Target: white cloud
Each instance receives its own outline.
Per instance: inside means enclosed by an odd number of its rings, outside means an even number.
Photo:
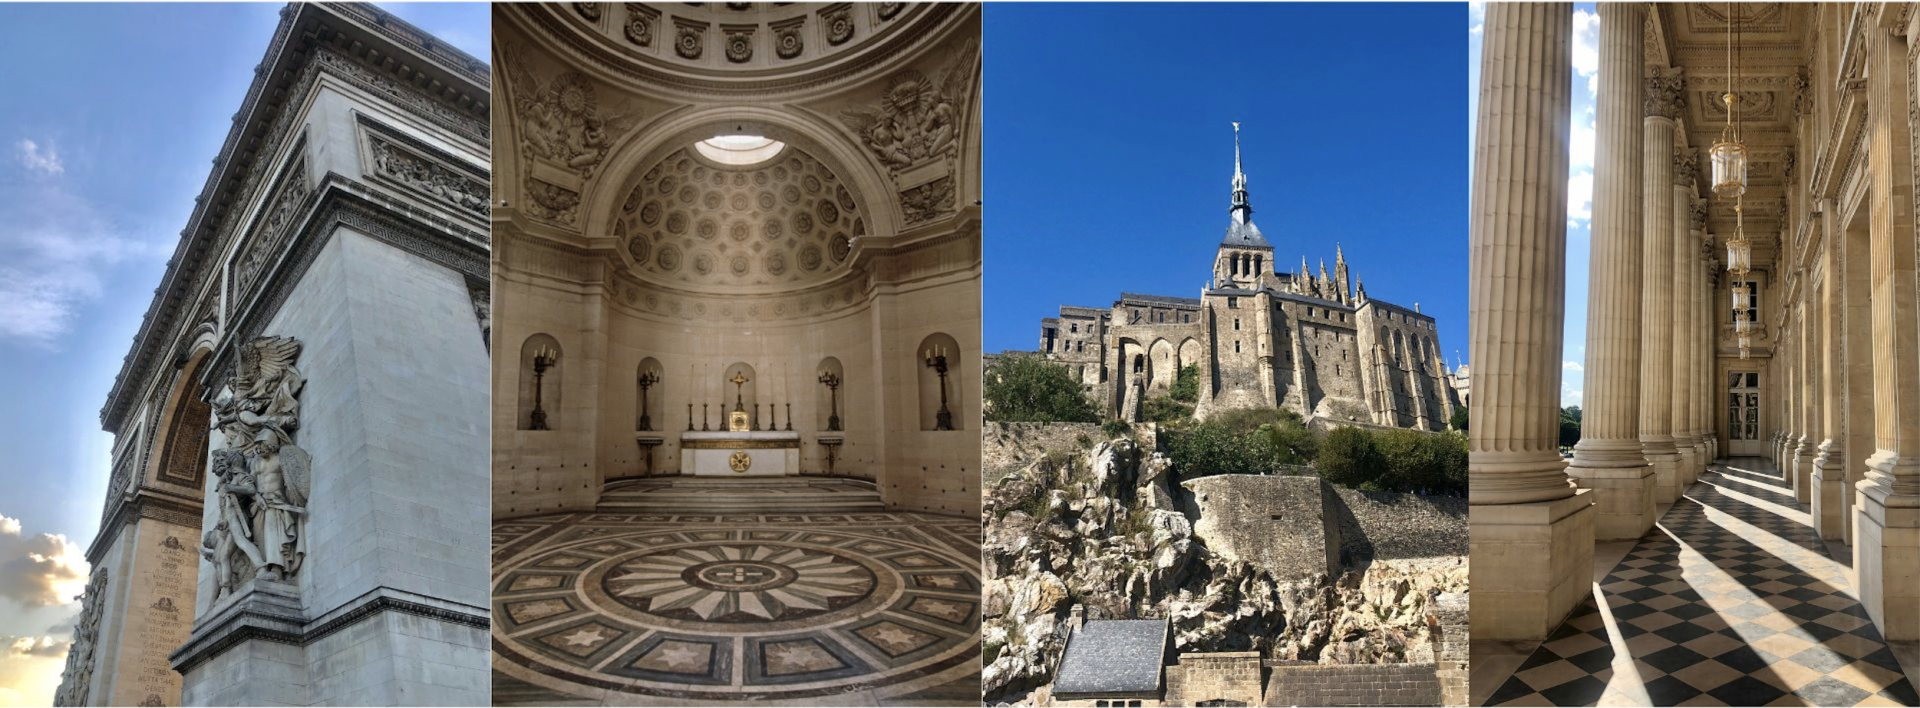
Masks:
[[[1574,17],[1574,31],[1572,53],[1573,66],[1577,75],[1586,80],[1589,96],[1597,95],[1597,85],[1599,65],[1598,46],[1600,18],[1596,13],[1591,13],[1584,10],[1576,10]]]
[[[1486,3],[1482,0],[1475,0],[1468,3],[1469,21],[1470,28],[1469,33],[1476,36],[1483,34]]]
[[[7,644],[7,655],[14,656],[64,657],[72,640],[63,640],[44,636],[8,636],[0,637],[0,642]]]
[[[64,173],[64,168],[62,161],[54,148],[48,145],[44,148],[33,140],[27,139],[21,139],[16,146],[20,153],[20,159],[23,165],[29,170],[43,172],[50,175]]]
[[[1570,227],[1577,228],[1591,221],[1594,178],[1591,170],[1570,175],[1568,182],[1568,218]]]
[[[85,589],[89,566],[79,545],[69,542],[64,535],[43,533],[30,537],[24,536],[19,520],[0,514],[0,598],[9,599],[26,608],[47,607],[69,604]]]
[[[1580,389],[1563,388],[1560,405],[1563,407],[1582,406],[1583,393]]]
[[[1563,361],[1563,370],[1571,372],[1583,372],[1583,366],[1580,362],[1572,361]]]
[[[0,262],[0,342],[11,340],[54,350],[58,339],[70,329],[80,308],[100,296],[109,270],[128,260],[165,255],[168,244],[136,238],[100,214],[93,204],[61,183],[30,184],[0,192]]]

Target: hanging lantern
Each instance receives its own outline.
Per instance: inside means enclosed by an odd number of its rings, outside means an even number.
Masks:
[[[1709,152],[1712,170],[1712,190],[1723,198],[1737,198],[1743,195],[1747,186],[1748,149],[1738,139],[1730,123],[1719,141],[1712,146]],[[1733,93],[1724,94],[1730,116],[1738,99]]]
[[[1751,242],[1742,235],[1737,234],[1734,238],[1727,240],[1727,272],[1734,275],[1745,275],[1751,271],[1752,261]]]
[[[1732,289],[1732,309],[1736,312],[1742,312],[1752,307],[1751,296],[1748,287],[1744,284],[1737,284]]]

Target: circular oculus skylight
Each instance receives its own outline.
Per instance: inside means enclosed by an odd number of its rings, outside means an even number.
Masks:
[[[703,157],[723,165],[743,167],[757,165],[771,160],[784,150],[785,143],[761,136],[749,135],[720,135],[696,142],[694,146]]]

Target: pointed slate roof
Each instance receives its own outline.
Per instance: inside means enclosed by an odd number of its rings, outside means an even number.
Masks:
[[[1235,167],[1232,182],[1233,187],[1230,211],[1232,218],[1222,242],[1222,246],[1230,246],[1271,250],[1271,246],[1251,219],[1252,209],[1246,188],[1247,178],[1242,168],[1239,135],[1239,123],[1234,121],[1235,143]]]

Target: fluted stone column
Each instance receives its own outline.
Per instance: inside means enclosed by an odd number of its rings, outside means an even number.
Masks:
[[[1640,301],[1641,305],[1639,439],[1645,458],[1654,471],[1656,504],[1672,504],[1682,489],[1679,467],[1681,458],[1672,435],[1672,403],[1675,375],[1671,357],[1674,343],[1672,230],[1673,216],[1672,190],[1675,123],[1685,81],[1677,74],[1657,69],[1643,83],[1643,128],[1640,164],[1642,172],[1642,244]]]
[[[1831,199],[1816,200],[1814,208],[1820,241],[1819,254],[1822,278],[1818,293],[1817,335],[1819,363],[1823,385],[1821,405],[1821,441],[1813,463],[1812,480],[1813,494],[1810,514],[1815,531],[1824,540],[1843,540],[1850,517],[1844,446],[1845,432],[1843,323],[1845,316],[1842,289],[1844,285],[1840,244],[1845,238],[1834,230],[1836,219]]]
[[[1794,451],[1795,492],[1797,500],[1810,509],[1812,504],[1813,484],[1812,474],[1822,427],[1820,413],[1820,354],[1818,345],[1819,327],[1814,310],[1817,299],[1809,283],[1803,282],[1800,288],[1799,303],[1796,307],[1797,365],[1801,374],[1801,409],[1796,412],[1802,432]]]
[[[1646,5],[1638,3],[1602,3],[1597,7],[1601,22],[1599,54],[1600,84],[1596,101],[1596,142],[1585,383],[1582,435],[1568,472],[1582,487],[1595,490],[1595,537],[1602,540],[1637,539],[1652,526],[1655,516],[1655,475],[1644,454],[1639,430],[1642,321],[1642,168],[1643,156],[1642,73]]]
[[[1915,246],[1912,100],[1907,80],[1919,59],[1909,53],[1906,38],[1886,29],[1869,30],[1867,61],[1869,112],[1867,130],[1871,248],[1871,302],[1873,322],[1876,451],[1868,460],[1866,477],[1857,487],[1855,566],[1861,602],[1887,640],[1920,640],[1920,341],[1920,272]]]
[[[1723,385],[1717,373],[1717,320],[1714,315],[1714,294],[1721,275],[1717,254],[1718,242],[1707,233],[1707,202],[1703,199],[1696,199],[1692,226],[1701,256],[1697,273],[1700,277],[1695,292],[1697,350],[1694,357],[1694,365],[1702,385],[1698,393],[1699,409],[1696,416],[1706,449],[1706,462],[1719,459],[1720,447],[1718,429],[1724,403],[1720,391]]]
[[[1691,195],[1695,158],[1691,149],[1683,149],[1673,153],[1669,161],[1673,181],[1668,196],[1672,206],[1666,237],[1674,276],[1671,287],[1673,345],[1667,364],[1673,372],[1673,384],[1671,413],[1672,435],[1681,457],[1677,470],[1677,485],[1682,492],[1697,479],[1703,450],[1694,427],[1693,408],[1696,387],[1702,384],[1695,375],[1692,356],[1697,344],[1693,315],[1695,307],[1694,284],[1699,276],[1697,264],[1699,253],[1691,234]]]
[[[1571,92],[1572,6],[1552,3],[1498,3],[1486,7],[1471,212],[1470,356],[1475,378],[1470,435],[1470,578],[1475,640],[1542,640],[1589,591],[1593,550],[1592,493],[1570,485],[1557,449],[1565,284],[1565,232]]]

